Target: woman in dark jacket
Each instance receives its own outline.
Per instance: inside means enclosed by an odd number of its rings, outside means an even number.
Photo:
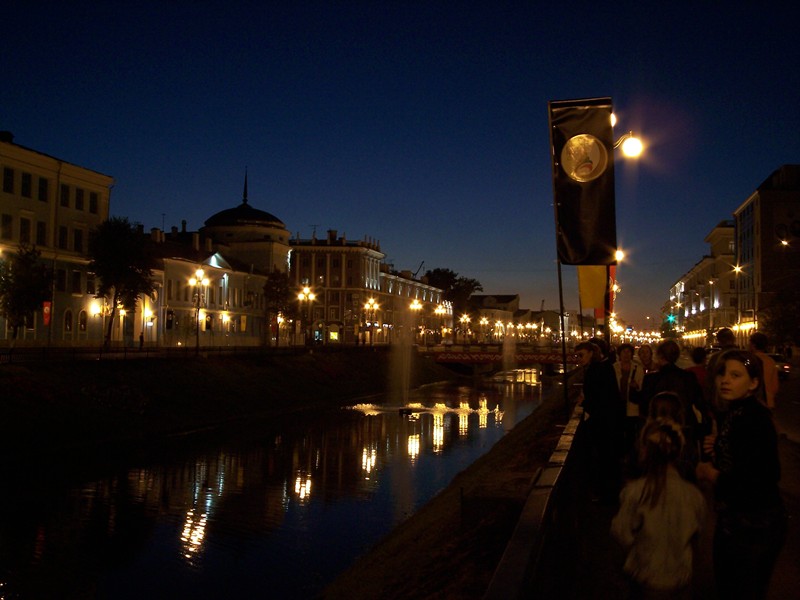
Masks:
[[[718,434],[706,436],[704,450],[711,458],[711,462],[701,462],[697,468],[698,479],[713,482],[718,515],[714,543],[715,577],[720,598],[765,598],[771,573],[786,536],[787,518],[778,486],[780,474],[776,432],[770,412],[761,401],[764,389],[761,361],[753,353],[737,350],[730,350],[721,355],[714,372],[716,394],[715,401],[718,417]]]

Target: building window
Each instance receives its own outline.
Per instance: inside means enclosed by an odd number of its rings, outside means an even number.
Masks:
[[[78,327],[80,332],[86,332],[87,328],[87,314],[85,310],[81,310],[79,314],[79,323]]]
[[[89,212],[93,214],[98,214],[98,194],[95,192],[90,192],[89,197]]]
[[[39,177],[38,186],[38,200],[44,202],[48,202],[49,183],[47,179]]]
[[[7,193],[14,193],[14,170],[10,168],[6,167],[3,170],[3,191]]]
[[[61,249],[66,250],[68,246],[68,228],[65,226],[60,226],[58,236],[58,248]]]
[[[91,273],[87,273],[86,286],[86,293],[89,295],[94,295],[96,292],[96,281],[95,274]]]
[[[32,174],[23,172],[21,176],[21,195],[26,198],[32,198]]]
[[[73,315],[71,310],[67,310],[64,315],[64,332],[72,332],[73,326]]]
[[[63,207],[69,207],[69,187],[65,184],[61,184],[60,189],[60,205]]]
[[[62,269],[57,269],[55,275],[55,281],[56,291],[62,292],[66,292],[66,270]]]
[[[72,271],[71,280],[71,293],[76,294],[82,294],[81,275],[81,271]]]
[[[74,251],[77,252],[82,253],[84,249],[84,238],[83,231],[79,229],[75,229],[73,232],[73,239],[74,245],[73,243]]]
[[[75,194],[75,209],[80,211],[84,210],[84,190],[76,187]]]
[[[42,221],[37,221],[36,238],[36,246],[47,246],[47,229],[46,222]]]
[[[26,244],[30,244],[31,240],[31,221],[26,218],[20,218],[20,243]]]
[[[0,238],[8,240],[12,239],[13,235],[12,216],[8,214],[2,214],[2,217],[0,217]]]

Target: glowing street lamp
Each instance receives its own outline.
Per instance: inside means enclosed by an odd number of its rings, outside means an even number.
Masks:
[[[459,319],[460,323],[461,322],[464,340],[464,343],[467,343],[467,336],[468,326],[470,322],[470,318],[468,314],[463,314]]]
[[[418,299],[414,299],[410,304],[409,308],[413,313],[414,315],[418,314],[422,310],[423,306]],[[415,333],[414,336],[414,341],[416,344],[417,336],[417,326],[416,322],[417,320],[415,316],[413,325]]]
[[[371,347],[374,341],[374,332],[377,325],[376,318],[376,312],[379,308],[379,305],[374,298],[369,298],[364,306],[365,312],[365,317],[367,321],[367,326],[369,333]]]
[[[298,294],[298,311],[300,314],[302,320],[302,303],[307,302],[307,318],[305,323],[303,323],[304,342],[306,346],[311,344],[309,329],[311,318],[311,305],[315,298],[316,297],[309,286],[304,286]]]
[[[204,292],[209,284],[209,279],[205,275],[203,268],[198,268],[195,272],[194,276],[189,279],[189,285],[193,287],[193,300],[195,308],[196,326],[196,354],[199,354],[200,339],[199,335],[200,327],[200,312],[201,306],[204,302]]]

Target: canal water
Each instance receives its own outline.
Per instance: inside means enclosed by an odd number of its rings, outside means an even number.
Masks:
[[[384,535],[414,513],[542,402],[542,386],[504,381],[473,387],[435,384],[410,393],[406,405],[388,405],[379,398],[350,408],[294,415],[197,448],[175,448],[141,464],[119,465],[87,478],[78,467],[39,477],[30,472],[5,477],[0,502],[0,598],[194,598],[311,598]]]

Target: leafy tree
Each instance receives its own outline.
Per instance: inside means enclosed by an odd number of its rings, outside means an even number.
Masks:
[[[273,321],[281,314],[285,317],[289,317],[293,309],[292,295],[290,291],[289,278],[288,274],[276,268],[268,275],[264,288],[266,311],[266,319],[269,329]],[[279,342],[279,334],[276,337],[276,347]],[[269,330],[267,334],[269,337]]]
[[[133,309],[141,296],[152,296],[154,289],[151,272],[156,263],[149,250],[147,239],[139,234],[127,218],[113,217],[99,225],[90,233],[88,247],[89,255],[91,259],[89,267],[100,280],[95,298],[109,298],[112,310],[105,336],[105,345],[109,346],[118,305]]]
[[[450,269],[438,268],[432,270],[428,270],[425,274],[429,284],[443,290],[443,299],[449,301],[453,304],[454,315],[458,315],[467,311],[469,298],[473,294],[478,291],[483,291],[482,285],[478,280],[464,277],[459,275]]]
[[[24,327],[27,322],[32,322],[33,316],[36,310],[41,309],[43,302],[51,298],[52,286],[53,279],[51,270],[39,260],[41,254],[35,247],[24,244],[20,244],[16,253],[0,261],[0,313],[5,318],[12,329],[12,339],[16,340],[20,326]]]
[[[775,345],[795,344],[800,343],[800,291],[793,288],[785,288],[775,294],[768,308],[759,312],[761,319],[759,323],[759,329],[767,335]]]

